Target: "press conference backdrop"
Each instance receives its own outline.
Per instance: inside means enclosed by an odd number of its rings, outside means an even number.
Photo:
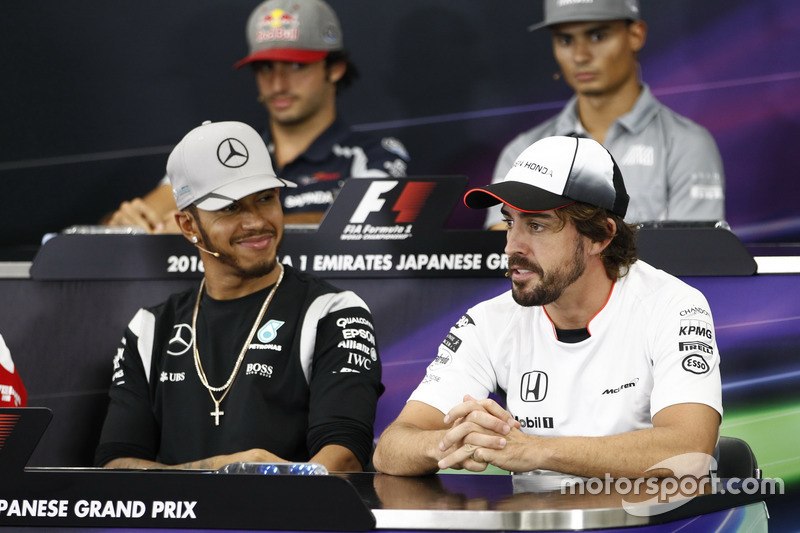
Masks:
[[[4,4],[0,21],[0,118],[1,247],[38,244],[43,234],[74,224],[92,224],[123,200],[146,193],[163,174],[167,154],[184,133],[204,120],[240,120],[261,128],[267,115],[257,101],[251,72],[231,67],[246,51],[244,23],[256,0],[119,0],[112,2],[36,0]],[[540,0],[330,0],[343,22],[345,42],[362,74],[358,83],[340,96],[340,111],[356,128],[401,138],[412,155],[411,173],[420,174],[464,174],[474,186],[488,181],[501,147],[519,132],[555,114],[570,95],[569,87],[552,76],[556,71],[547,32],[528,33],[526,26],[541,19]],[[641,0],[643,15],[650,25],[649,39],[641,55],[642,75],[662,102],[707,127],[719,143],[727,174],[727,213],[732,228],[746,242],[799,240],[800,232],[795,141],[800,128],[800,3],[793,0]],[[451,227],[480,228],[483,214],[458,207],[450,218]]]

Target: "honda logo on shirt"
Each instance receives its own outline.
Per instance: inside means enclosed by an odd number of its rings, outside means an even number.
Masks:
[[[546,396],[548,385],[548,377],[546,373],[539,371],[533,371],[524,374],[521,379],[520,392],[522,401],[527,402],[538,402],[543,400]]]

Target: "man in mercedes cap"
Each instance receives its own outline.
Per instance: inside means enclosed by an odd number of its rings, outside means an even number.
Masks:
[[[278,262],[278,251],[283,235],[283,217],[279,194],[295,185],[276,176],[263,138],[249,126],[238,122],[207,122],[187,133],[169,156],[167,168],[179,212],[174,217],[184,236],[201,250],[204,277],[197,287],[171,296],[160,305],[139,310],[131,320],[114,358],[109,408],[95,457],[96,465],[112,468],[189,468],[216,469],[233,462],[317,462],[334,471],[359,471],[369,463],[373,445],[373,428],[377,402],[383,388],[372,316],[362,298]],[[355,349],[347,342],[354,327],[361,333]],[[370,364],[355,363],[349,352],[355,351]]]
[[[528,28],[535,31],[546,27],[550,30],[553,54],[559,69],[558,78],[562,78],[574,93],[560,113],[514,138],[502,151],[497,161],[492,182],[502,181],[519,154],[538,139],[556,135],[574,135],[594,138],[613,154],[624,174],[631,201],[625,221],[640,222],[671,220],[696,221],[719,221],[725,219],[725,196],[723,163],[716,143],[707,129],[661,104],[653,95],[648,85],[642,81],[638,56],[646,41],[647,25],[642,19],[638,0],[544,0],[544,21]],[[503,218],[497,207],[488,210],[484,227],[504,230]]]
[[[360,76],[345,47],[341,24],[334,10],[322,0],[266,0],[253,10],[246,23],[246,33],[250,53],[235,64],[235,68],[252,67],[258,93],[257,97],[268,113],[268,125],[260,132],[269,149],[277,171],[283,177],[296,183],[298,187],[284,195],[282,201],[286,224],[318,225],[345,180],[352,177],[406,177],[409,160],[408,151],[397,138],[352,130],[337,111],[337,96]],[[112,225],[139,225],[151,233],[178,231],[170,221],[175,207],[166,176],[161,185],[142,198],[123,203],[107,222]]]
[[[513,472],[544,470],[579,476],[626,478],[673,475],[669,470],[650,468],[669,458],[688,453],[711,460],[722,415],[719,361],[712,317],[706,298],[697,290],[636,258],[634,228],[623,221],[629,201],[621,173],[609,152],[592,139],[550,136],[535,143],[521,153],[503,181],[466,192],[465,205],[478,209],[501,203],[507,231],[509,291],[474,306],[452,327],[425,376],[397,418],[380,437],[373,461],[379,471],[399,475],[418,475],[450,467],[482,472],[489,464]],[[488,397],[494,392],[506,401],[503,407]],[[704,476],[703,464],[692,464]]]

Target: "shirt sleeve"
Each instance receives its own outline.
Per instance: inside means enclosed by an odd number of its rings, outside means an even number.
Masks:
[[[688,287],[684,291],[671,297],[657,314],[660,319],[652,321],[654,344],[652,360],[654,385],[651,395],[651,417],[664,408],[681,403],[698,403],[709,405],[722,415],[720,360],[712,314],[706,299],[698,290]]]
[[[406,177],[408,173],[408,166],[410,159],[407,149],[400,140],[394,137],[380,137],[361,147],[354,148],[350,172],[350,176],[355,178],[374,177]]]
[[[345,291],[332,295],[327,295],[317,322],[309,382],[310,398],[308,445],[310,456],[314,455],[327,445],[335,444],[343,446],[351,450],[365,469],[369,463],[372,453],[377,402],[384,389],[380,379],[382,371],[371,313],[364,302],[352,292]]]
[[[95,466],[103,466],[113,459],[124,457],[132,457],[149,460],[156,460],[159,435],[158,427],[151,408],[149,382],[150,356],[152,352],[152,341],[154,319],[151,313],[141,309],[129,324],[113,359],[112,382],[109,392],[109,404],[95,456]],[[141,350],[151,350],[143,354]]]
[[[463,397],[468,394],[477,399],[484,399],[494,392],[498,392],[496,373],[489,355],[491,349],[487,340],[481,334],[482,328],[484,332],[489,324],[484,324],[483,314],[473,307],[452,327],[438,348],[437,355],[427,368],[425,377],[408,399],[425,403],[445,413],[463,401]]]
[[[725,220],[725,180],[722,160],[716,142],[707,130],[683,117],[672,117],[683,124],[675,129],[680,133],[672,139],[673,145],[670,150],[667,164],[668,200],[666,220],[715,221]]]

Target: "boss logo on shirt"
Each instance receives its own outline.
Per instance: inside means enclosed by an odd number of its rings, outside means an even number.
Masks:
[[[268,378],[271,378],[273,374],[273,366],[262,363],[248,363],[246,366],[246,375],[256,375]]]

